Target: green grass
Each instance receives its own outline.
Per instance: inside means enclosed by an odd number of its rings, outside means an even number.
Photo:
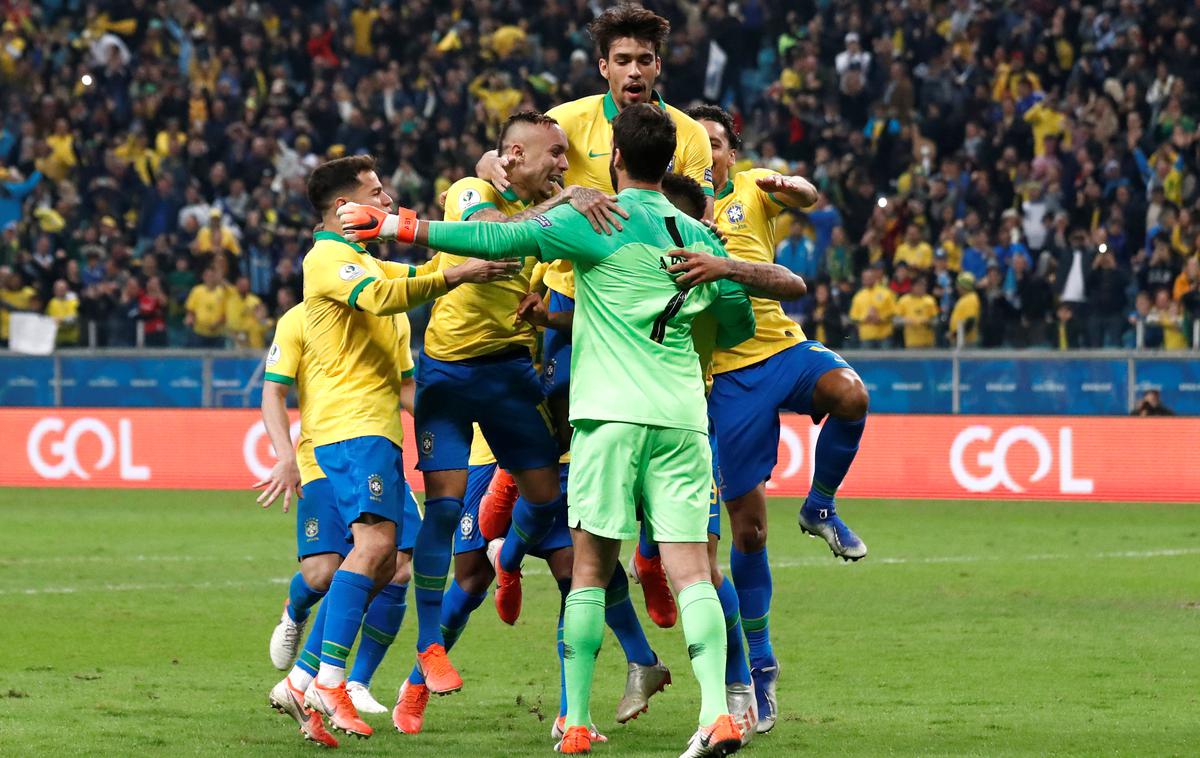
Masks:
[[[1200,510],[1189,506],[847,501],[841,510],[872,547],[862,564],[844,565],[794,526],[795,501],[772,503],[771,557],[776,567],[772,628],[783,667],[780,694],[783,716],[774,733],[759,737],[746,754],[789,756],[806,754],[959,756],[1062,755],[1193,756],[1200,741]],[[294,528],[289,517],[258,511],[250,494],[0,489],[0,755],[298,755],[318,748],[301,743],[291,723],[268,709],[265,694],[280,675],[267,661],[266,647],[291,571]],[[515,629],[503,626],[485,603],[452,656],[467,681],[462,693],[430,703],[425,734],[402,738],[383,716],[372,719],[380,731],[369,741],[342,740],[347,754],[443,756],[550,755],[549,720],[558,704],[553,648],[557,593],[548,574],[530,571],[523,617]],[[675,672],[675,685],[653,700],[650,712],[624,728],[611,721],[625,673],[622,658],[610,635],[600,659],[593,710],[611,741],[598,755],[677,755],[692,730],[697,697],[678,630],[652,630],[650,640]],[[376,682],[376,693],[387,702],[411,663],[415,619],[411,613]]]

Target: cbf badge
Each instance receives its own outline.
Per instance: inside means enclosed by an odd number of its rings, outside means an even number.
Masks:
[[[380,500],[384,490],[383,480],[379,474],[372,474],[368,478],[367,482],[369,491],[373,500]]]
[[[736,202],[727,209],[726,214],[728,219],[731,224],[741,224],[745,219],[745,214],[743,206],[738,202]]]
[[[420,437],[420,450],[422,455],[428,456],[432,454],[434,445],[434,434],[429,431],[424,431]]]
[[[304,532],[307,539],[310,542],[316,541],[319,533],[319,522],[317,518],[313,517],[305,520]]]
[[[465,539],[471,536],[474,524],[474,520],[472,515],[468,513],[463,515],[460,521],[460,530],[461,536]]]

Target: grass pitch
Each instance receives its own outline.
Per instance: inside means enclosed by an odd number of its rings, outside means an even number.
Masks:
[[[779,499],[771,505],[770,551],[776,575],[772,628],[783,671],[780,684],[781,720],[773,733],[757,738],[745,755],[1195,756],[1200,740],[1200,511],[1194,506],[846,501],[840,510],[871,546],[871,555],[860,564],[844,565],[794,526],[796,502]],[[0,489],[0,755],[209,755],[294,756],[320,749],[300,741],[292,722],[267,708],[266,693],[281,675],[269,664],[266,648],[293,568],[293,517],[257,510],[251,494]],[[551,578],[528,560],[524,614],[516,629],[501,625],[487,601],[452,654],[467,684],[461,693],[431,702],[423,735],[396,735],[387,716],[369,718],[379,731],[368,742],[342,738],[342,751],[350,755],[488,756],[552,754],[548,730],[559,700],[553,635],[558,598]],[[652,644],[674,671],[675,685],[652,700],[649,713],[623,727],[612,722],[624,675],[623,658],[610,634],[600,657],[593,711],[610,744],[596,747],[596,755],[678,755],[694,727],[697,695],[678,628],[648,631]],[[415,620],[411,596],[409,616],[373,687],[380,700],[388,703],[412,662]]]

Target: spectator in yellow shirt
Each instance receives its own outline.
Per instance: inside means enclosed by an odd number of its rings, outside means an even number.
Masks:
[[[353,51],[355,55],[363,57],[370,56],[373,48],[371,43],[372,29],[375,22],[379,15],[379,11],[374,8],[371,0],[360,0],[359,6],[350,12],[350,22],[353,32]]]
[[[964,331],[963,346],[973,346],[978,344],[979,336],[979,321],[981,309],[980,301],[975,286],[975,276],[968,272],[962,272],[957,279],[957,286],[959,297],[953,309],[950,317],[948,338],[953,345],[958,345],[958,331],[961,324]]]
[[[893,260],[893,264],[904,262],[918,275],[926,273],[932,268],[933,260],[933,251],[931,245],[921,238],[921,230],[917,224],[913,223],[906,228],[904,240],[897,245]]]
[[[478,76],[469,86],[469,92],[482,103],[486,116],[485,124],[490,137],[495,138],[498,134],[500,125],[517,110],[523,99],[521,91],[512,87],[510,75],[506,72],[497,72],[489,71]]]
[[[54,319],[58,326],[56,344],[62,346],[78,345],[80,334],[78,316],[80,302],[76,294],[69,290],[66,280],[58,279],[53,286],[53,297],[47,304],[45,311],[46,315]]]
[[[195,253],[200,254],[211,254],[222,251],[235,255],[241,255],[240,243],[232,229],[224,224],[222,211],[214,207],[210,212],[209,222],[197,232],[195,243]]]
[[[1175,279],[1173,290],[1173,299],[1180,303],[1188,292],[1200,290],[1200,256],[1193,256],[1187,259],[1183,270]]]
[[[935,328],[939,312],[938,304],[932,296],[927,293],[928,286],[926,277],[920,276],[914,280],[911,292],[902,296],[898,301],[896,309],[898,320],[903,326],[904,348],[931,348],[935,346]]]
[[[861,346],[866,349],[883,349],[892,336],[895,307],[894,295],[883,280],[882,266],[877,265],[865,270],[863,274],[863,287],[855,295],[851,302],[850,317],[857,327]]]
[[[3,287],[0,291],[0,342],[6,346],[9,338],[9,321],[11,312],[20,312],[29,311],[36,297],[36,293],[33,287],[24,285],[21,275],[16,272],[9,271]]]
[[[202,283],[193,287],[185,303],[186,315],[183,323],[191,329],[190,345],[194,347],[207,348],[223,348],[225,344],[224,334],[227,316],[226,303],[230,291],[225,283],[220,280],[220,275],[214,266],[204,269]]]
[[[227,331],[238,347],[260,349],[265,347],[264,339],[268,325],[266,308],[259,296],[250,291],[249,277],[241,276],[237,280],[234,290],[226,297]]]

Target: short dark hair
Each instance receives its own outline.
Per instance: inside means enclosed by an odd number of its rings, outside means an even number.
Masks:
[[[621,151],[627,173],[635,180],[646,182],[660,182],[667,170],[676,150],[676,126],[668,114],[661,107],[647,103],[639,103],[627,107],[618,114],[612,123],[614,148]]]
[[[557,120],[538,111],[528,110],[512,114],[501,126],[497,142],[497,152],[503,153],[506,146],[506,139],[511,129],[520,124],[526,124],[540,126],[558,125]]]
[[[736,130],[732,116],[720,107],[712,105],[699,105],[685,110],[686,114],[695,121],[710,121],[720,124],[724,129],[729,146],[736,150],[741,148],[741,139]]]
[[[704,191],[697,181],[687,176],[670,172],[663,177],[662,185],[663,193],[670,202],[690,217],[699,220],[703,217],[706,206],[706,197]]]
[[[369,155],[355,155],[332,160],[318,166],[310,175],[307,184],[308,199],[318,213],[323,214],[338,195],[357,186],[361,173],[375,170],[375,159]]]
[[[617,39],[630,38],[651,44],[656,54],[664,47],[670,32],[670,23],[664,18],[638,5],[628,3],[624,3],[605,10],[588,25],[588,30],[601,57],[607,58],[611,44]]]

